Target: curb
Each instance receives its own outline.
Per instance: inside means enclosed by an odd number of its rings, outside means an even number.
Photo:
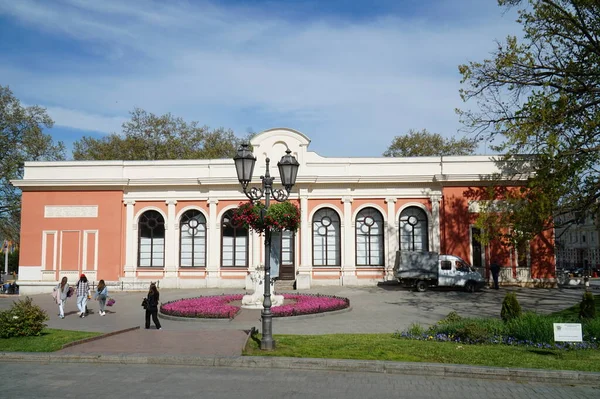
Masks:
[[[599,385],[600,373],[560,370],[515,369],[449,364],[396,362],[383,361],[305,358],[236,356],[232,357],[153,356],[139,355],[67,354],[13,353],[1,352],[0,362],[32,362],[45,364],[70,363],[113,364],[168,365],[206,367],[257,368],[296,369],[378,373],[463,378],[472,378],[526,382],[542,382],[556,384],[574,384]]]
[[[128,329],[119,330],[93,337],[88,338],[68,343],[63,345],[62,348],[63,349],[74,346],[90,342],[109,337],[115,335],[135,330],[140,329],[140,325],[135,327],[127,328]]]

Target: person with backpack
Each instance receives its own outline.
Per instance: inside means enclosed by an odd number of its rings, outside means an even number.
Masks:
[[[148,329],[150,328],[150,318],[151,316],[157,330],[161,330],[161,325],[158,319],[157,313],[158,313],[159,296],[159,292],[155,284],[151,283],[149,291],[146,298],[147,303],[146,307],[145,318],[145,328]]]
[[[54,288],[53,295],[57,304],[59,308],[59,317],[64,320],[64,306],[68,297],[70,292],[70,288],[68,283],[68,279],[65,275],[59,284]]]
[[[107,299],[108,294],[108,290],[104,280],[100,280],[98,284],[96,292],[94,294],[94,298],[98,300],[99,306],[99,315],[104,317],[105,313],[105,307]]]
[[[76,287],[77,302],[77,306],[79,310],[79,317],[84,318],[86,314],[86,309],[88,297],[90,292],[89,285],[88,281],[85,274],[81,274],[81,275]]]

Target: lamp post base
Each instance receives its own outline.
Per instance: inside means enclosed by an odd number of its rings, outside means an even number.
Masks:
[[[274,350],[276,346],[276,343],[272,338],[268,339],[263,338],[261,341],[260,349],[262,350],[271,351],[269,350]]]

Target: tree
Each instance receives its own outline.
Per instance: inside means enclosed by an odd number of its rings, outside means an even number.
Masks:
[[[526,181],[519,197],[515,197],[505,203],[507,215],[502,222],[517,232],[530,235],[552,228],[571,224],[587,213],[599,214],[600,204],[600,23],[600,5],[597,0],[498,0],[500,7],[519,7],[517,21],[522,25],[524,33],[521,39],[510,35],[504,43],[499,43],[491,59],[459,66],[463,85],[461,95],[464,101],[475,100],[479,106],[477,111],[458,111],[465,126],[479,138],[494,139],[500,142],[495,149],[506,154],[498,159],[500,165],[510,167],[503,169],[504,175],[510,174],[519,185]]]
[[[99,139],[84,137],[73,144],[73,156],[74,160],[151,160],[228,158],[233,157],[241,141],[231,130],[220,129],[212,130],[205,126],[199,126],[198,122],[187,123],[181,118],[175,117],[169,113],[159,116],[147,112],[136,107],[130,114],[132,119],[122,124],[123,135],[114,133]]]
[[[38,106],[23,107],[9,88],[0,85],[0,225],[0,236],[19,243],[21,199],[21,192],[10,184],[10,180],[23,178],[24,161],[51,161],[64,159],[65,148],[62,142],[54,143],[50,135],[43,133],[43,128],[52,128],[53,122],[44,109]]]
[[[429,132],[425,129],[418,131],[411,129],[405,136],[396,136],[389,147],[383,154],[385,157],[402,157],[425,156],[462,155],[468,155],[473,153],[477,145],[475,141],[467,138],[463,138],[459,140],[453,139],[445,139],[439,134]]]

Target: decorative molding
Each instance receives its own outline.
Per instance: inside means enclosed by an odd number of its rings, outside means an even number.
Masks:
[[[393,197],[388,197],[383,200],[387,203],[395,203],[397,202],[397,198]]]
[[[98,206],[96,205],[83,206],[67,205],[62,206],[46,205],[44,212],[44,218],[98,218]]]
[[[166,201],[165,199],[165,204],[169,206],[170,205],[177,205],[177,200],[171,199],[167,199]]]
[[[219,200],[215,198],[209,198],[207,201],[208,204],[211,205],[218,205]]]
[[[127,199],[123,201],[125,205],[130,206],[134,206],[136,202],[135,200],[134,200]]]
[[[353,198],[349,196],[346,196],[342,197],[342,202],[345,203],[351,203],[353,202]]]

